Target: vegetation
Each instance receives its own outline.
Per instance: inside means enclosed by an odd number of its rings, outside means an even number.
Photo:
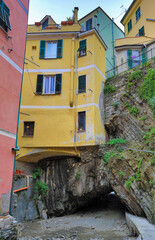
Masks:
[[[111,93],[116,92],[116,87],[108,83],[107,83],[104,88],[104,93],[107,94]]]
[[[123,144],[127,142],[127,140],[120,138],[117,138],[109,140],[109,141],[105,144],[110,145]]]
[[[45,196],[48,190],[48,185],[45,183],[39,180],[37,180],[34,190],[35,193],[34,198],[36,201],[40,195],[43,196]]]
[[[125,105],[129,110],[129,111],[132,115],[137,116],[138,115],[140,111],[139,108],[135,107],[133,107],[130,103],[126,102],[125,101]]]
[[[135,82],[139,81],[143,78],[143,74],[140,70],[136,70],[135,72],[134,70],[128,78],[128,81],[127,88],[130,88],[133,84],[134,86]]]
[[[112,105],[115,109],[117,109],[119,104],[118,102],[113,102]]]
[[[34,194],[35,192],[34,199],[37,200],[41,194],[42,197],[43,196],[45,196],[48,190],[48,186],[44,181],[43,183],[40,179],[41,175],[41,168],[35,168],[33,171],[32,175],[33,177],[36,181],[36,183],[34,189]]]
[[[149,68],[148,73],[144,79],[144,81],[141,86],[139,90],[139,97],[146,100],[150,106],[154,114],[154,118],[155,116],[155,69],[150,69]]]
[[[81,172],[80,170],[77,172],[76,179],[79,180],[81,176]]]

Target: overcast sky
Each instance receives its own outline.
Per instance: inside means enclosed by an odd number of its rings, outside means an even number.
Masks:
[[[123,26],[120,23],[120,21],[123,16],[123,12],[129,7],[132,2],[132,0],[55,0],[30,0],[29,11],[29,24],[35,24],[33,23],[39,21],[46,15],[51,15],[51,16],[57,23],[61,23],[61,21],[66,20],[67,17],[72,16],[72,11],[75,7],[79,7],[79,11],[78,16],[79,19],[93,10],[99,6],[112,18],[112,17],[117,20],[114,21],[124,30]],[[121,17],[119,15],[122,13]]]

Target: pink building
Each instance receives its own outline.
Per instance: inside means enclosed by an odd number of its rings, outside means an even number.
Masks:
[[[22,78],[23,70],[24,59],[26,39],[26,35],[28,15],[28,10],[29,0],[0,0],[0,214],[3,214],[9,212],[10,200],[12,184],[13,172],[14,165],[15,153],[16,152],[11,149],[16,147],[16,137],[18,114]]]

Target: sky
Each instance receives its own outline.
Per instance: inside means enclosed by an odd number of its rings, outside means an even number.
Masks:
[[[28,23],[31,24],[35,24],[33,23],[39,21],[46,15],[51,15],[51,16],[58,24],[62,22],[60,21],[65,21],[67,17],[72,17],[73,14],[72,11],[75,7],[79,7],[78,17],[79,19],[81,18],[99,6],[112,18],[114,18],[115,23],[123,30],[124,30],[124,28],[120,21],[123,16],[125,12],[125,9],[129,9],[128,8],[132,2],[132,0],[56,0],[30,0],[29,11],[29,18]]]

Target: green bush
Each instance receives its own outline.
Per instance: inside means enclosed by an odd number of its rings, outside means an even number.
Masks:
[[[107,94],[111,93],[116,92],[116,87],[108,83],[107,83],[104,88],[104,93]]]

